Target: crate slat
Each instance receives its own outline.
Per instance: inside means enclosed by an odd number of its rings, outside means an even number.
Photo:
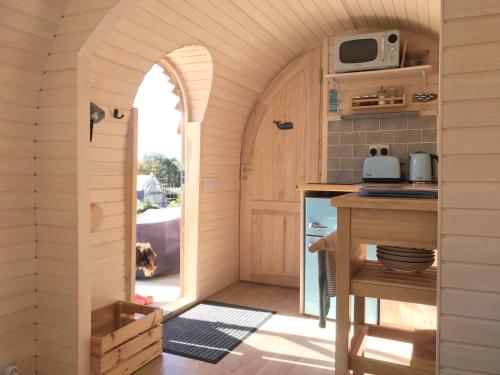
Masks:
[[[125,362],[117,366],[108,372],[104,373],[107,375],[119,375],[130,374],[139,369],[157,357],[161,355],[162,351],[162,341],[157,342],[136,354]]]

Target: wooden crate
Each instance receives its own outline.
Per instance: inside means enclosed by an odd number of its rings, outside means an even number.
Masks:
[[[94,375],[101,375],[130,374],[142,367],[162,353],[162,324],[163,314],[161,309],[124,302],[118,302],[92,312],[91,368]]]

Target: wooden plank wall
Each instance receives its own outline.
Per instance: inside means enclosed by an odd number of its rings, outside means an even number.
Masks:
[[[0,47],[0,240],[0,363],[16,358],[22,373],[34,373],[35,369],[36,341],[35,318],[36,290],[44,285],[44,279],[36,276],[36,268],[44,269],[45,264],[43,259],[37,260],[35,222],[41,222],[46,218],[44,209],[39,210],[35,221],[35,136],[42,133],[36,124],[39,113],[37,106],[45,99],[39,92],[50,46],[54,40],[54,35],[67,0],[57,0],[49,2],[31,1],[15,1],[1,0],[0,29],[2,37]]]
[[[126,168],[128,133],[132,105],[140,84],[154,62],[158,61],[166,54],[160,49],[155,49],[113,30],[98,48],[91,60],[91,100],[106,110],[106,119],[96,126],[90,153],[91,195],[90,200],[102,208],[104,215],[103,221],[99,229],[91,235],[91,273],[92,309],[103,306],[119,299],[126,300],[128,273],[127,266],[126,219],[131,213],[126,211]],[[191,115],[202,119],[210,93],[212,69],[210,55],[204,47],[187,47],[175,51],[167,57],[175,65],[188,90],[188,97],[193,96]],[[114,119],[111,115],[115,107],[122,113],[126,116],[122,119]],[[143,55],[145,50],[149,51],[148,60]]]
[[[64,11],[62,19],[60,14],[55,22],[59,25],[55,32],[41,87],[39,108],[37,116],[36,151],[36,189],[38,257],[37,310],[37,374],[77,374],[79,346],[84,345],[79,330],[82,325],[79,316],[77,213],[77,163],[76,156],[77,120],[76,103],[77,93],[76,70],[76,55],[84,42],[109,9],[118,0],[70,0]],[[40,1],[28,1],[27,3],[45,4]]]
[[[133,9],[107,36],[104,43],[98,47],[91,61],[92,74],[91,81],[93,86],[100,82],[105,88],[92,87],[92,96],[96,103],[109,107],[116,105],[124,111],[129,108],[135,94],[134,90],[124,90],[124,79],[136,89],[150,66],[167,52],[174,50],[168,57],[181,76],[187,89],[190,112],[189,121],[202,121],[202,178],[218,178],[217,187],[202,185],[200,201],[200,233],[192,233],[199,238],[200,247],[199,266],[199,294],[204,297],[238,279],[238,218],[239,152],[242,132],[247,115],[255,96],[237,97],[236,92],[243,89],[226,77],[212,73],[212,60],[206,48],[193,46],[175,50],[183,44],[196,44],[200,41],[183,32],[169,33],[173,29],[167,8],[152,1],[150,9],[142,4]],[[115,275],[104,275],[104,268],[97,272],[103,272],[103,279],[96,274],[92,282],[96,294],[102,293],[101,285],[110,277],[118,277],[120,265]],[[98,301],[94,299],[94,307],[105,303],[106,298]],[[206,114],[207,102],[211,87],[212,93]],[[116,234],[123,237],[123,233],[116,228]],[[102,254],[107,251],[102,247],[97,251]],[[107,295],[117,297],[110,289]],[[163,16],[153,18],[152,13]],[[137,35],[144,36],[139,41]],[[107,157],[117,157],[108,153]],[[114,289],[121,287],[117,284]]]
[[[444,0],[443,15],[443,99],[441,146],[442,189],[441,208],[441,267],[440,362],[441,374],[500,374],[500,254],[500,43],[500,2],[488,0]]]

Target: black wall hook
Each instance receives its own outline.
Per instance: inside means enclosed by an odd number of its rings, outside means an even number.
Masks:
[[[98,106],[94,103],[90,102],[90,142],[92,142],[94,124],[96,124],[105,118],[105,111]]]
[[[276,124],[277,128],[281,130],[288,130],[293,129],[293,123],[291,122],[273,121],[274,124]]]
[[[119,115],[119,110],[115,108],[113,111],[113,117],[116,119],[121,119],[125,117],[125,115],[123,114]]]

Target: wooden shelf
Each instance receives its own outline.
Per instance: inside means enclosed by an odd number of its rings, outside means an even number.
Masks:
[[[358,99],[352,98],[351,110],[354,111],[381,110],[389,108],[405,107],[406,105],[405,95],[398,97],[391,97],[376,99],[372,98],[368,99]],[[389,103],[379,104],[379,100],[384,102],[389,101],[397,101],[397,103]],[[376,102],[376,104],[368,104],[366,103]],[[357,106],[353,104],[361,104]]]
[[[353,344],[352,349],[349,355],[349,367],[356,373],[368,373],[376,375],[426,375],[435,374],[436,358],[436,332],[433,330],[408,330],[379,326],[367,325],[357,326],[356,334],[353,338]],[[366,346],[369,337],[375,337],[392,341],[409,343],[413,345],[411,358],[406,359],[400,358],[392,353],[389,353],[385,356],[377,350],[370,354],[370,348]]]
[[[389,69],[357,72],[337,73],[324,75],[324,79],[333,79],[339,82],[344,82],[356,80],[363,80],[365,81],[370,80],[374,81],[407,78],[417,78],[432,70],[432,65],[420,65],[422,66],[407,67],[403,68]]]
[[[354,274],[351,279],[351,294],[364,297],[370,297],[430,305],[436,305],[436,295],[437,273],[436,268],[432,267],[421,273],[405,272],[388,270],[378,262],[366,261]]]
[[[355,112],[355,111],[340,113],[328,113],[327,118],[328,121],[339,121],[343,119],[358,119],[356,120],[372,118],[378,119],[389,118],[418,117],[419,116],[437,116],[437,109],[429,109],[431,110],[424,109],[426,110],[410,111],[401,111],[395,112],[391,111],[367,112],[359,111]],[[383,109],[388,107],[381,108],[382,106],[379,108]]]
[[[328,113],[327,117],[328,121],[337,121],[341,120],[341,115],[338,113],[330,113],[332,112]]]

